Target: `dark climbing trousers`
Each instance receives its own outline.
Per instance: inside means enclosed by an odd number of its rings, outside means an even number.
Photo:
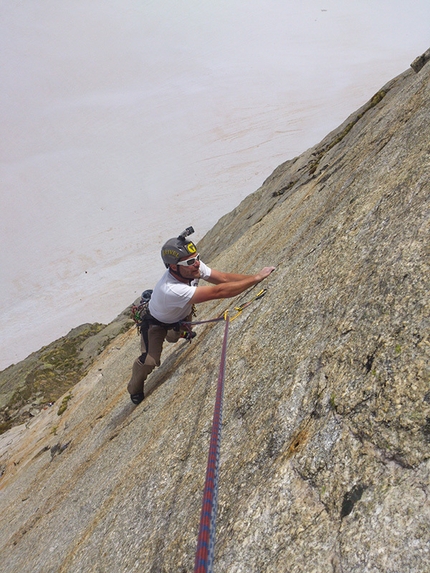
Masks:
[[[143,393],[144,383],[149,374],[154,370],[154,368],[160,366],[163,344],[165,340],[170,343],[176,343],[181,336],[181,332],[155,324],[150,324],[148,330],[148,347],[147,349],[143,335],[141,335],[141,347],[142,355],[133,362],[132,375],[127,387],[128,392],[132,395],[136,394]],[[185,320],[189,320],[188,316]]]

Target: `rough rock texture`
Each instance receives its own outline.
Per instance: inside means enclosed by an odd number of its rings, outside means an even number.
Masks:
[[[314,148],[277,168],[260,189],[219,222],[198,246],[203,258],[217,268],[247,273],[270,263],[279,266],[264,285],[269,291],[230,323],[224,409],[215,571],[314,573],[422,573],[429,570],[430,554],[429,453],[430,431],[428,249],[430,154],[430,63],[416,72],[409,70],[385,86],[372,100]],[[106,349],[90,372],[56,406],[0,436],[0,510],[3,517],[0,538],[0,559],[4,573],[189,572],[193,567],[223,329],[220,323],[197,327],[198,338],[166,348],[161,367],[149,378],[145,402],[134,408],[125,390],[133,359],[139,352],[135,329],[121,335]],[[199,319],[212,317],[255,296],[256,290],[236,300],[216,302],[200,306]]]
[[[85,324],[73,329],[65,336],[31,354],[24,360],[7,368],[0,372],[0,434],[14,426],[24,422],[38,414],[43,409],[48,407],[73,386],[86,374],[96,358],[116,336],[128,329],[133,323],[130,317],[130,307],[122,312],[117,318],[108,325],[98,323],[90,324]]]

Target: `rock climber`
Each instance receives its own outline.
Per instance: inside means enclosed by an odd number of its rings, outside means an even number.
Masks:
[[[164,339],[173,344],[181,338],[192,339],[196,333],[181,322],[190,322],[194,305],[216,299],[234,297],[266,278],[274,271],[276,267],[265,267],[255,275],[247,275],[228,273],[209,268],[200,258],[194,243],[186,238],[195,231],[189,226],[180,236],[168,240],[161,249],[161,257],[167,269],[153,290],[146,313],[143,318],[141,326],[141,355],[134,361],[131,378],[127,388],[133,403],[138,405],[144,398],[144,382],[155,367],[159,365]],[[203,279],[211,285],[198,286],[199,279]]]

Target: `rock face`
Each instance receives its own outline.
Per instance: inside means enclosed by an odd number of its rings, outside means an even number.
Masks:
[[[109,343],[113,339],[132,325],[129,307],[107,326],[99,323],[85,324],[73,329],[65,336],[44,347],[17,364],[12,365],[0,372],[0,434],[13,426],[26,422],[39,413],[43,409],[48,407],[86,374],[96,358]]]
[[[259,189],[213,228],[198,246],[203,259],[215,268],[248,273],[272,263],[278,268],[263,285],[268,293],[243,311],[229,327],[214,571],[226,572],[353,573],[424,573],[430,561],[429,445],[430,437],[428,242],[430,159],[430,64],[425,63],[417,73],[411,69],[390,82],[364,106],[314,148],[278,167]],[[0,537],[0,557],[4,573],[185,572],[193,568],[223,330],[219,323],[195,327],[199,334],[190,345],[185,341],[165,349],[162,366],[148,380],[145,402],[134,408],[125,389],[139,342],[134,329],[117,336],[83,380],[52,408],[44,411],[27,424],[13,428],[0,437],[2,527]],[[236,300],[215,302],[200,306],[199,319],[211,318],[254,297],[256,290]]]

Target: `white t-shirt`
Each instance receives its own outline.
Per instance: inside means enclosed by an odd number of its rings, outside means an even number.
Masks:
[[[190,301],[194,294],[199,281],[199,279],[193,279],[191,286],[176,279],[167,269],[156,285],[153,291],[149,304],[149,310],[152,316],[161,322],[169,324],[178,322],[186,317],[191,313],[192,307]],[[211,269],[200,260],[200,278],[207,279],[211,276]]]

